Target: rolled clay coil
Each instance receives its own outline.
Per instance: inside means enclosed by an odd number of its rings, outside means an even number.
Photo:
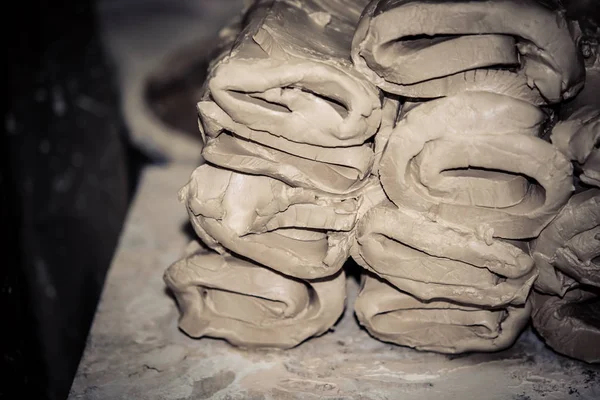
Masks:
[[[175,295],[181,311],[180,328],[193,338],[205,337],[222,338],[235,345],[243,347],[258,347],[291,348],[310,337],[323,334],[335,323],[342,313],[345,305],[345,276],[342,270],[327,279],[311,282],[292,279],[274,271],[228,254],[218,254],[211,251],[197,249],[196,251],[169,267],[165,273],[164,280]]]
[[[549,346],[559,353],[591,363],[600,363],[600,357],[600,298],[597,292],[576,289],[568,292],[563,297],[543,295],[534,291],[532,295],[533,310],[532,315],[533,325]]]
[[[495,1],[437,0],[373,0],[364,11],[353,39],[352,59],[357,67],[367,78],[385,91],[409,97],[426,98],[445,96],[468,90],[480,90],[504,93],[539,104],[528,88],[536,88],[549,103],[556,103],[574,96],[581,89],[585,75],[583,60],[579,53],[567,21],[562,14],[551,10],[535,1],[500,0]],[[504,68],[518,68],[520,74],[498,71]]]
[[[495,307],[511,304],[520,305],[525,303],[533,283],[538,275],[530,256],[518,247],[495,239],[487,242],[472,232],[457,231],[432,221],[417,213],[400,209],[389,202],[370,209],[357,225],[358,263],[403,291],[422,301],[445,300],[471,305]]]
[[[422,302],[375,277],[367,275],[363,277],[362,287],[355,304],[355,312],[360,323],[375,337],[381,340],[421,350],[452,354],[473,351],[488,352],[502,350],[512,345],[523,328],[527,323],[532,309],[529,303],[519,307],[509,307],[505,309],[493,310],[440,301]]]
[[[302,143],[296,143],[282,137],[277,137],[261,131],[254,131],[241,124],[236,123],[221,109],[213,102],[198,102],[202,130],[205,134],[206,144],[203,150],[203,157],[213,164],[244,173],[269,176],[281,180],[289,185],[318,190],[324,193],[343,194],[357,190],[365,184],[373,163],[374,153],[370,143],[357,146],[334,148],[329,148]]]
[[[567,201],[573,189],[571,164],[567,158],[550,144],[537,137],[544,116],[541,110],[525,102],[497,94],[481,92],[465,92],[454,96],[430,101],[414,107],[398,123],[391,134],[379,168],[380,178],[387,195],[399,207],[429,213],[431,217],[453,226],[473,229],[491,236],[512,239],[525,239],[537,236]],[[538,183],[531,185],[523,176]]]
[[[532,243],[532,253],[535,261],[540,271],[540,276],[535,285],[536,289],[545,293],[562,295],[577,283],[600,288],[600,189],[591,189],[576,194],[570,198],[568,202],[558,215],[541,233]]]
[[[381,119],[381,103],[379,89],[363,79],[350,63],[350,48],[356,20],[367,1],[346,2],[346,7],[328,7],[325,1],[309,0],[299,3],[276,0],[258,3],[254,10],[246,16],[247,23],[231,52],[212,71],[208,81],[209,92],[204,100],[211,99],[229,115],[233,121],[247,126],[249,130],[265,132],[275,137],[282,137],[290,141],[328,147],[360,146],[377,132]]]
[[[242,174],[204,164],[195,170],[189,182],[180,192],[180,199],[185,202],[192,225],[200,238],[207,246],[221,253],[229,250],[289,276],[305,279],[319,278],[335,274],[347,259],[351,241],[348,234],[355,224],[358,200],[323,196],[307,189],[293,188],[280,181],[267,177]]]

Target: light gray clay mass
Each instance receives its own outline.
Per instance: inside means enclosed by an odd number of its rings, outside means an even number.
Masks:
[[[511,346],[533,315],[534,327],[556,351],[592,362],[600,360],[597,352],[581,350],[600,338],[598,289],[600,285],[600,192],[600,125],[598,40],[590,26],[569,18],[569,13],[534,1],[402,0],[276,0],[254,2],[222,34],[221,53],[211,60],[198,109],[205,164],[197,167],[179,195],[201,244],[192,243],[183,258],[167,269],[164,280],[174,293],[181,312],[180,328],[192,337],[217,337],[241,347],[293,347],[313,336],[324,334],[335,324],[346,306],[353,306],[359,323],[376,339],[422,350],[449,353],[497,351]],[[354,305],[346,305],[344,264],[351,256],[363,269],[361,289]]]

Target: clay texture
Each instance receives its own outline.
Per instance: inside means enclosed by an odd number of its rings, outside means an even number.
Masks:
[[[533,255],[540,272],[540,277],[536,283],[536,287],[539,291],[562,296],[570,289],[579,283],[600,288],[600,189],[590,189],[574,195],[553,221],[532,244]]]
[[[365,79],[351,66],[350,51],[354,28],[366,1],[308,1],[299,3],[282,1],[255,1],[241,19],[222,33],[226,39],[239,30],[236,39],[211,62],[203,96],[198,105],[201,132],[205,145],[202,155],[208,163],[197,168],[179,194],[180,201],[185,205],[196,234],[209,249],[193,251],[166,271],[165,281],[177,298],[181,313],[180,328],[193,337],[209,336],[223,338],[238,346],[292,348],[309,337],[324,333],[337,321],[345,306],[345,281],[342,266],[348,257],[354,241],[357,218],[386,196],[372,170],[381,153],[381,144],[373,144],[373,137],[380,127],[390,130],[396,119],[399,101],[386,100],[386,120],[382,125],[382,101],[379,89]]]
[[[373,0],[365,10],[354,36],[352,56],[355,65],[368,79],[386,91],[409,97],[428,98],[450,95],[466,91],[501,91],[537,104],[539,95],[546,101],[554,103],[573,97],[582,87],[585,75],[582,58],[577,49],[573,32],[565,18],[535,1],[500,0],[490,1],[464,1]]]
[[[591,65],[586,71],[586,79],[584,88],[579,95],[560,110],[559,116],[561,120],[554,126],[551,136],[552,143],[570,159],[574,162],[580,171],[579,178],[585,185],[600,187],[600,97],[597,93],[600,93],[600,44],[588,48],[589,52],[587,61]]]
[[[387,133],[377,172],[388,200],[370,210],[359,220],[352,257],[369,272],[355,307],[359,321],[377,338],[416,348],[451,353],[469,351],[494,351],[510,346],[528,320],[531,309],[529,295],[539,272],[531,256],[528,241],[538,236],[567,202],[573,191],[573,168],[569,157],[543,138],[549,115],[542,107],[572,98],[581,91],[585,77],[584,62],[577,48],[578,31],[559,13],[533,2],[499,1],[372,1],[363,13],[353,40],[352,57],[357,69],[382,90],[408,98],[394,127]]]
[[[540,235],[533,243],[533,255],[540,270],[540,277],[535,284],[533,324],[536,329],[549,345],[558,352],[579,359],[594,363],[600,362],[600,349],[597,345],[600,339],[600,189],[590,189],[574,195],[556,218]]]
[[[263,176],[242,174],[204,164],[194,171],[190,181],[180,192],[180,199],[186,204],[194,230],[206,245],[218,252],[232,251],[292,277],[308,279],[323,278],[337,273],[348,256],[350,245],[349,232],[354,226],[359,203],[357,199],[325,197],[307,189],[291,187],[278,180]]]
[[[384,281],[365,274],[360,293],[355,304],[356,314],[361,324],[374,336],[382,340],[418,349],[452,354],[473,351],[495,351],[503,349],[511,345],[528,321],[531,308],[529,304],[518,307],[510,307],[504,310],[492,310],[442,301],[422,302],[406,293],[398,290]]]
[[[562,295],[578,285],[600,286],[596,262],[600,253],[598,190],[575,195],[574,166],[584,186],[598,183],[598,77],[591,71],[589,83],[580,49],[581,30],[563,15],[534,1],[348,0],[254,1],[244,16],[222,34],[226,43],[210,65],[204,92],[198,104],[199,126],[205,145],[202,155],[208,163],[197,168],[179,194],[195,232],[207,249],[194,248],[165,272],[165,281],[177,297],[181,313],[180,327],[191,337],[216,336],[239,346],[292,347],[329,329],[343,312],[345,300],[343,265],[350,256],[364,269],[361,291],[354,306],[359,322],[377,339],[422,350],[450,353],[501,350],[511,346],[529,320],[532,308],[531,288]],[[534,306],[540,331],[553,328],[543,315],[566,305],[536,300]],[[575,317],[588,342],[596,330],[586,328],[588,319]],[[555,117],[556,103],[570,101]]]
[[[396,205],[424,212],[433,212],[439,220],[451,225],[465,226],[482,232],[485,236],[515,239],[534,238],[567,201],[573,189],[571,164],[567,158],[550,144],[537,137],[544,115],[538,107],[502,94],[487,92],[464,92],[456,95],[423,103],[412,108],[395,127],[382,157],[380,169],[381,182],[388,196]],[[532,178],[538,184],[532,184],[522,176]]]
[[[271,176],[296,186],[319,189],[331,193],[348,193],[360,188],[365,182],[373,162],[373,144],[366,143],[378,130],[381,120],[381,103],[379,90],[355,71],[349,59],[354,28],[366,1],[334,0],[313,0],[299,3],[284,1],[259,1],[252,6],[245,18],[247,22],[231,50],[211,69],[204,98],[198,105],[203,130],[207,143],[202,156],[211,163],[245,172]]]
[[[587,74],[584,89],[577,97],[563,106],[559,113],[560,120],[553,128],[550,138],[553,144],[573,162],[579,175],[579,192],[573,196],[559,214],[532,243],[533,255],[541,274],[535,284],[536,291],[533,296],[533,325],[549,346],[560,353],[592,363],[600,363],[600,349],[597,345],[600,341],[600,190],[591,187],[600,185],[600,153],[598,147],[600,139],[600,100],[597,93],[600,88],[600,61],[597,38],[588,38],[586,57]]]
[[[206,336],[223,338],[235,345],[245,347],[260,346],[265,347],[288,348],[295,346],[309,337],[319,335],[327,331],[341,315],[345,304],[345,276],[342,270],[329,280],[310,282],[291,279],[281,274],[229,254],[219,254],[202,249],[196,245],[190,249],[190,255],[170,267],[165,276],[166,283],[173,289],[183,314],[179,324],[182,330],[192,337]]]
[[[533,294],[533,313],[532,317],[534,326],[550,347],[562,354],[591,363],[600,363],[600,321],[600,299],[598,292],[588,291],[584,289],[570,290],[564,297],[545,295],[537,292]]]
[[[511,304],[524,304],[537,274],[533,261],[527,252],[512,244],[497,240],[487,243],[473,232],[456,230],[430,220],[422,215],[409,210],[399,209],[388,202],[371,209],[360,222],[356,233],[359,246],[359,258],[355,258],[362,266],[383,278],[399,289],[423,301],[442,299],[474,305],[496,307]]]
[[[549,346],[560,353],[592,363],[600,363],[600,290],[600,190],[592,188],[600,186],[600,99],[597,94],[600,89],[600,33],[596,27],[595,32],[588,29],[579,42],[586,64],[586,80],[584,88],[578,96],[563,105],[558,113],[559,121],[551,130],[550,141],[573,162],[577,175],[578,193],[573,196],[559,214],[541,233],[533,242],[533,255],[540,272],[533,296],[533,325]]]

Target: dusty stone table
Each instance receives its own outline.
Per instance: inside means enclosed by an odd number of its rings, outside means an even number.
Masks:
[[[531,331],[526,331],[511,349],[499,353],[449,356],[420,352],[376,341],[357,325],[351,308],[357,289],[356,280],[348,278],[349,298],[346,313],[333,331],[287,351],[248,351],[234,348],[223,341],[210,339],[193,340],[178,330],[175,302],[165,289],[162,279],[164,269],[180,256],[190,237],[183,206],[177,202],[177,190],[187,182],[191,167],[152,167],[145,170],[108,276],[85,351],[68,399],[145,399],[322,399],[489,399],[533,400],[531,399],[600,399],[600,368],[561,357],[548,350]]]

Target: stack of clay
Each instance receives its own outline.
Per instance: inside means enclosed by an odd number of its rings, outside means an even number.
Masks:
[[[551,141],[572,160],[579,172],[578,193],[573,196],[555,219],[547,226],[533,243],[533,256],[540,271],[533,298],[533,325],[550,346],[561,353],[590,362],[600,362],[600,274],[600,190],[592,186],[600,187],[600,95],[600,47],[596,40],[596,46],[588,48],[586,60],[589,67],[586,73],[586,84],[583,90],[574,100],[563,107],[560,113],[561,121],[552,129]]]
[[[540,235],[533,244],[533,254],[540,271],[540,278],[536,281],[533,299],[533,325],[550,346],[561,353],[590,362],[600,362],[600,274],[600,189],[587,189],[573,196],[557,217]]]
[[[292,347],[309,337],[326,332],[341,315],[345,304],[345,279],[342,266],[348,257],[357,216],[366,190],[377,185],[377,180],[370,175],[375,156],[372,138],[380,127],[382,115],[380,91],[354,69],[350,57],[351,40],[365,1],[310,0],[301,3],[282,1],[257,1],[245,14],[240,31],[231,49],[212,63],[203,99],[198,103],[202,133],[206,143],[202,156],[209,163],[198,168],[180,194],[197,235],[209,249],[193,246],[186,257],[166,270],[165,280],[176,296],[182,312],[180,327],[192,337],[208,336],[223,338],[239,346]]]
[[[552,106],[578,94],[586,74],[569,23],[559,14],[533,1],[378,0],[367,4],[367,0],[260,0],[246,12],[230,49],[212,62],[204,95],[198,105],[206,164],[198,168],[180,193],[195,231],[206,247],[191,246],[186,257],[169,268],[164,278],[176,296],[182,312],[180,327],[192,337],[215,336],[242,346],[291,347],[330,328],[342,313],[346,297],[342,265],[350,255],[367,270],[355,308],[360,322],[378,339],[417,348],[449,353],[498,350],[509,346],[531,317],[530,290],[539,273],[529,252],[529,241],[538,236],[568,201],[574,186],[570,160],[542,136]],[[584,179],[596,180],[593,150],[582,156],[578,149],[572,157],[584,160]]]
[[[547,115],[542,107],[569,99],[581,89],[585,72],[568,24],[560,15],[533,1],[407,1],[383,0],[372,2],[364,12],[354,37],[352,57],[357,69],[383,90],[407,98],[400,119],[390,134],[379,167],[380,180],[389,200],[368,211],[358,224],[356,260],[373,274],[365,277],[355,308],[360,322],[377,338],[403,345],[442,352],[491,351],[509,347],[528,320],[532,308],[527,296],[538,273],[530,256],[527,241],[538,236],[570,198],[573,189],[571,164],[567,158],[541,136]]]

